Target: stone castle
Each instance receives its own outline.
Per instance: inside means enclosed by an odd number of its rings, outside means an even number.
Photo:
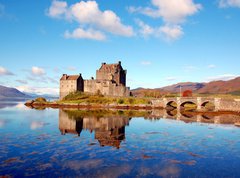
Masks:
[[[93,78],[89,80],[85,80],[83,79],[81,74],[77,75],[71,75],[63,74],[63,75],[60,80],[60,99],[62,99],[70,93],[73,92],[80,91],[91,94],[102,94],[106,96],[129,96],[130,94],[130,88],[126,86],[126,77],[127,71],[122,68],[120,60],[118,63],[114,64],[110,64],[102,63],[100,69],[96,71],[96,79]]]

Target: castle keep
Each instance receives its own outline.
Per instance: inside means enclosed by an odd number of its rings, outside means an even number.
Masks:
[[[129,96],[130,94],[130,88],[126,86],[126,77],[127,71],[122,68],[120,60],[118,63],[114,64],[110,64],[102,63],[100,69],[96,71],[96,79],[93,78],[89,80],[85,80],[83,79],[81,74],[79,75],[71,75],[63,74],[63,75],[60,80],[60,99],[62,99],[70,93],[73,92],[77,91],[81,91],[86,93],[93,94],[100,93],[106,96]]]

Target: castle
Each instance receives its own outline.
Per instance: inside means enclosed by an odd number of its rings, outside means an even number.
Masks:
[[[127,71],[122,68],[120,60],[118,63],[114,64],[110,64],[102,63],[100,69],[96,71],[96,79],[93,78],[89,80],[85,80],[83,79],[81,74],[77,75],[71,75],[63,74],[63,75],[60,80],[60,100],[61,100],[70,93],[72,92],[81,91],[86,93],[93,94],[100,93],[106,96],[129,96],[130,94],[130,88],[126,86],[126,77]]]

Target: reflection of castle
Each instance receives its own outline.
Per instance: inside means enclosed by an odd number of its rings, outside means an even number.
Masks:
[[[95,137],[99,142],[101,146],[112,146],[117,148],[121,147],[120,146],[121,141],[125,139],[125,126],[129,124],[130,118],[122,117],[118,116],[106,117],[102,117],[98,118],[93,116],[89,117],[85,117],[77,116],[77,114],[71,114],[71,110],[64,110],[60,109],[59,112],[59,130],[60,130],[62,134],[68,134],[66,133],[77,134],[79,137],[83,129],[87,130],[91,131],[89,132],[95,131]]]

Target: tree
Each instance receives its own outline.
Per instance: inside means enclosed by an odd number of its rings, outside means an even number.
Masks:
[[[182,97],[192,97],[193,95],[192,91],[190,90],[185,90],[182,95]]]

